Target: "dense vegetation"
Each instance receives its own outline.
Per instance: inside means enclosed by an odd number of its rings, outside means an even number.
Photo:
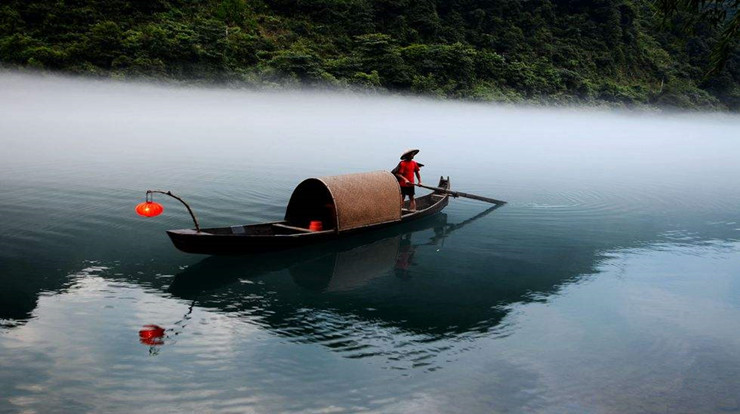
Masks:
[[[657,4],[660,11],[665,17],[674,16],[680,13],[690,18],[684,18],[684,31],[690,32],[692,28],[692,23],[699,21],[719,29],[720,31],[711,53],[708,74],[718,73],[723,68],[734,52],[740,37],[740,0],[654,0]]]
[[[675,12],[666,23],[651,0],[67,0],[6,0],[0,8],[0,62],[7,67],[29,67],[120,78],[158,78],[236,83],[266,87],[288,84],[337,86],[431,94],[442,97],[505,101],[606,102],[623,105],[660,105],[740,109],[740,53],[733,51],[723,69],[707,77],[707,64],[720,33],[716,27]],[[679,29],[689,22],[694,30],[687,32]]]

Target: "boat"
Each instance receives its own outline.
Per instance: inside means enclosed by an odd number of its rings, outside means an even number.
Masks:
[[[433,187],[433,192],[417,198],[415,211],[400,207],[401,191],[397,178],[389,171],[376,171],[305,179],[294,189],[287,206],[284,219],[280,221],[223,227],[170,230],[166,232],[176,248],[187,253],[214,255],[228,255],[257,253],[290,249],[350,236],[360,233],[417,220],[440,212],[448,205],[449,197],[456,194],[450,190],[450,179],[441,176],[437,187]]]

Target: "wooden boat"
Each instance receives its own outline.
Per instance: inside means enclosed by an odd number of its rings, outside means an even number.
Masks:
[[[432,193],[416,198],[417,210],[400,209],[401,190],[396,177],[388,171],[371,172],[306,179],[296,187],[287,206],[284,220],[265,223],[214,228],[170,230],[166,232],[177,249],[188,253],[218,255],[225,254],[242,254],[289,249],[349,236],[358,233],[408,222],[438,213],[449,204],[449,178],[440,177],[439,185]],[[320,222],[321,230],[315,229]]]

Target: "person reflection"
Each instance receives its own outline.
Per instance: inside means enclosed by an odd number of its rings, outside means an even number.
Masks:
[[[396,276],[403,279],[408,279],[411,277],[409,271],[410,267],[413,263],[413,257],[416,250],[415,246],[411,242],[411,232],[403,235],[400,241],[397,255],[394,270]]]

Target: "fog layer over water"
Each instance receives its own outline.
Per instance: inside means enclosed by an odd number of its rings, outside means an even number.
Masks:
[[[409,98],[311,92],[254,92],[42,77],[0,72],[0,395],[0,411],[129,412],[134,410],[455,412],[740,412],[740,162],[740,117],[734,115],[634,113],[584,109],[521,108]],[[453,189],[510,201],[499,210],[465,199],[453,199],[444,213],[422,222],[284,254],[229,258],[192,256],[174,250],[163,230],[192,226],[187,213],[176,201],[155,196],[166,212],[153,220],[135,216],[133,209],[148,189],[170,190],[190,203],[204,228],[282,219],[292,189],[304,178],[394,168],[403,149],[419,147],[423,181],[434,186],[441,175],[450,177]],[[141,341],[137,332],[150,323],[167,329],[161,343]]]

